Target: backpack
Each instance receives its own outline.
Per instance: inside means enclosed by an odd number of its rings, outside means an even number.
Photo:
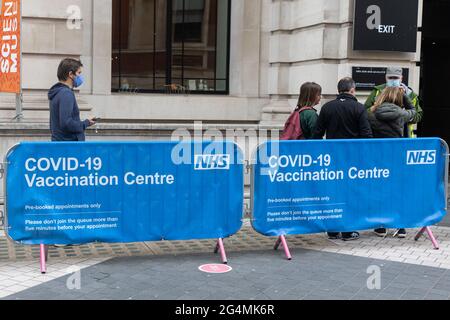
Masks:
[[[303,140],[305,139],[303,133],[303,131],[301,127],[301,120],[300,116],[303,111],[310,110],[315,110],[311,107],[306,106],[302,108],[294,110],[287,120],[283,131],[281,135],[280,140]]]

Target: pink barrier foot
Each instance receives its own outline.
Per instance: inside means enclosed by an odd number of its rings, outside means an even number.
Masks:
[[[439,250],[439,244],[434,235],[432,232],[430,227],[425,227],[421,229],[414,239],[416,240],[414,241],[418,241],[422,235],[426,232],[427,232],[428,236],[430,239],[433,245],[435,250]]]
[[[279,237],[281,238],[280,239],[284,249],[286,256],[288,260],[292,260],[292,255],[291,257],[290,251],[288,247],[286,239],[284,235],[283,235]]]
[[[225,250],[223,243],[223,239],[219,238],[218,241],[218,245],[222,260],[224,264],[226,264],[228,263]]]
[[[40,247],[40,269],[42,274],[45,274],[47,272],[46,267],[46,252],[45,245],[41,244]]]
[[[425,228],[428,235],[433,244],[435,250],[439,250],[439,245],[435,237],[434,236],[434,235],[429,227],[427,227]]]

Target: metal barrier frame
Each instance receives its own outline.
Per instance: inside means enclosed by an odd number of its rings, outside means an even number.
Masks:
[[[4,224],[5,210],[1,209],[0,210],[0,226],[4,226]],[[4,178],[4,164],[6,163],[0,162],[0,180]],[[4,206],[5,206],[5,200],[3,196],[0,196],[0,200],[2,201]]]
[[[252,227],[253,227],[253,221],[255,221],[254,212],[254,200],[255,182],[254,184],[255,176],[255,167],[257,163],[257,154],[260,148],[263,144],[276,141],[276,142],[280,142],[280,140],[268,140],[268,141],[258,144],[251,156],[250,163],[251,170],[250,171],[250,186],[250,207]],[[445,210],[448,210],[449,190],[449,165],[450,151],[449,146],[445,140],[439,138],[441,144],[445,147],[446,153],[444,154],[445,160],[444,178],[445,196]],[[439,244],[432,231],[429,225],[421,229],[417,234],[413,240],[418,241],[422,235],[426,232],[429,238],[432,243],[435,250],[440,250]],[[292,256],[288,247],[288,244],[286,240],[286,235],[282,233],[278,238],[274,246],[274,250],[278,250],[281,244],[284,250],[287,260],[292,260]]]
[[[4,157],[3,161],[4,169],[3,177],[4,197],[4,228],[6,237],[11,241],[15,243],[18,243],[12,239],[9,235],[8,230],[9,230],[8,219],[7,198],[8,193],[7,190],[7,181],[8,165],[10,164],[7,160],[8,157],[11,152],[21,144],[16,144],[9,148]]]
[[[255,185],[254,181],[255,177],[255,167],[257,163],[257,154],[259,151],[261,146],[266,143],[271,142],[269,139],[268,141],[258,144],[251,154],[250,162],[249,167],[250,165],[250,213],[252,226],[254,230],[256,230],[253,225],[253,221],[255,221],[254,214],[254,197]],[[286,239],[286,235],[283,234],[278,237],[274,246],[274,250],[277,251],[281,244],[283,248],[288,261],[292,260],[292,256]],[[280,140],[274,140],[278,142]]]
[[[443,144],[446,150],[446,154],[444,154],[445,160],[444,182],[445,188],[445,208],[447,211],[448,207],[448,187],[449,171],[448,173],[449,167],[449,162],[450,152],[449,147],[446,141],[442,139],[440,139],[442,146]],[[439,250],[439,244],[431,230],[429,226],[422,228],[417,234],[413,240],[418,241],[425,232],[426,232],[433,245],[435,250]]]

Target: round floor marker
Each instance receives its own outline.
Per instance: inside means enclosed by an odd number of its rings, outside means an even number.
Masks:
[[[226,273],[232,271],[232,267],[222,264],[207,264],[199,267],[199,270],[203,272],[217,274]]]

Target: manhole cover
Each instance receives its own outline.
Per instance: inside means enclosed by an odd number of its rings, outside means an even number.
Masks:
[[[222,264],[207,264],[199,267],[199,270],[206,273],[212,273],[217,274],[226,273],[232,271],[232,267]]]

